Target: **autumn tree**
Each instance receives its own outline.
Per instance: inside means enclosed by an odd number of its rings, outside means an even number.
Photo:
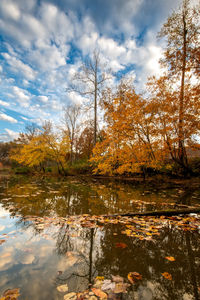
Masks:
[[[137,95],[134,89],[125,85],[120,84],[117,92],[113,94],[110,90],[104,99],[105,120],[107,123],[107,127],[105,130],[105,134],[101,142],[97,143],[93,152],[95,156],[91,159],[96,165],[96,172],[111,174],[121,174],[137,172],[141,172],[145,173],[146,168],[151,167],[156,168],[160,160],[160,146],[154,130],[154,112],[151,105],[143,99],[141,95]]]
[[[102,89],[103,86],[106,80],[109,78],[105,71],[102,70],[105,69],[105,68],[101,62],[99,53],[98,49],[93,52],[92,58],[87,58],[82,64],[79,70],[78,71],[74,76],[72,80],[72,83],[67,91],[71,92],[72,91],[78,92],[81,95],[85,97],[89,97],[92,101],[92,105],[91,103],[89,104],[93,107],[94,113],[94,133],[93,131],[94,139],[94,145],[96,144],[97,136],[98,121],[97,119],[98,107],[98,103]]]
[[[85,158],[89,159],[92,154],[92,152],[94,145],[93,130],[92,126],[86,126],[81,133],[79,139],[78,137],[77,146],[77,150],[81,158]]]
[[[11,150],[10,157],[11,159],[23,165],[30,167],[38,167],[41,169],[45,170],[45,165],[50,161],[56,163],[59,173],[65,174],[65,161],[66,151],[69,151],[69,141],[68,137],[63,136],[61,139],[58,134],[59,133],[54,134],[52,129],[52,125],[50,122],[46,122],[41,129],[40,133],[30,139],[29,142],[22,143],[22,139],[18,144],[18,146]]]
[[[148,82],[148,88],[150,92],[148,100],[151,104],[155,114],[154,130],[155,130],[157,138],[162,146],[163,157],[170,159],[180,167],[183,167],[181,160],[180,162],[179,147],[179,119],[180,115],[179,104],[180,95],[179,90],[176,89],[176,86],[168,76],[163,76],[159,78],[154,77],[150,78]],[[184,122],[183,131],[184,141],[187,147],[193,148],[197,143],[197,136],[199,136],[200,130],[200,106],[199,97],[200,89],[198,85],[191,84],[188,80],[185,83],[185,88],[184,97],[185,101],[184,106]]]
[[[166,48],[164,52],[164,56],[161,60],[162,65],[167,69],[167,76],[176,82],[176,87],[179,93],[179,96],[177,101],[178,109],[178,153],[179,163],[184,169],[188,169],[187,154],[186,156],[184,129],[186,125],[186,110],[189,90],[186,91],[186,82],[189,78],[194,80],[194,76],[198,76],[200,71],[199,64],[200,66],[200,41],[199,37],[200,29],[200,6],[192,8],[190,0],[183,0],[182,6],[178,11],[174,11],[168,19],[166,23],[164,23],[158,36],[166,38],[167,42]]]

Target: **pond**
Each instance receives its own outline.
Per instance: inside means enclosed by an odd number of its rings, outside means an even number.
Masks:
[[[184,216],[166,217],[137,217],[119,217],[123,213],[200,207],[200,191],[198,181],[195,185],[185,184],[155,184],[122,182],[111,180],[80,178],[42,178],[17,176],[0,179],[0,299],[39,300],[80,299],[134,299],[138,300],[169,299],[196,300],[200,298],[200,215],[192,214]]]

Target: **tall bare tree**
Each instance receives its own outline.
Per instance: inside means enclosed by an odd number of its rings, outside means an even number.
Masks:
[[[98,122],[97,118],[98,110],[98,101],[101,94],[102,89],[103,85],[105,82],[109,77],[104,70],[105,70],[105,66],[101,63],[99,52],[100,51],[96,50],[93,53],[92,58],[87,58],[82,64],[80,68],[76,74],[75,74],[71,84],[68,90],[69,91],[74,91],[79,93],[80,95],[85,96],[89,96],[89,97],[92,101],[92,106],[94,110],[94,145],[96,144],[97,136],[97,132]]]
[[[67,134],[69,136],[70,142],[70,161],[72,164],[73,160],[73,152],[75,140],[75,137],[78,126],[78,118],[80,117],[81,109],[79,105],[75,104],[71,104],[64,108],[64,120],[65,130],[64,128],[65,134]]]

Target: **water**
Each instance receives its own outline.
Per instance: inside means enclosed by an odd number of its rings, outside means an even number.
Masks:
[[[141,212],[165,209],[176,209],[188,207],[200,207],[200,191],[197,183],[192,185],[166,184],[149,185],[140,183],[131,184],[114,181],[106,181],[91,179],[79,179],[26,178],[18,176],[14,178],[0,178],[0,296],[8,289],[20,288],[20,295],[18,299],[29,300],[63,299],[65,294],[82,292],[94,287],[96,277],[100,275],[100,289],[105,280],[112,280],[107,283],[117,285],[111,275],[120,275],[123,279],[125,284],[130,282],[130,286],[125,286],[126,293],[117,293],[112,290],[103,290],[109,295],[109,299],[142,299],[146,300],[157,299],[181,299],[186,300],[199,299],[200,287],[200,220],[197,215],[181,218],[134,218],[134,224],[130,218],[119,219],[98,218],[99,215],[108,215],[130,212]],[[138,272],[143,277],[132,285],[127,277],[130,272]],[[58,291],[57,287],[67,283],[68,291],[63,293]],[[166,271],[171,275],[170,280],[164,277]],[[170,261],[165,257],[173,257],[175,261]],[[78,298],[83,299],[83,295]]]

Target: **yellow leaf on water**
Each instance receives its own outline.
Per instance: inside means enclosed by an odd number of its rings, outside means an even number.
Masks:
[[[175,258],[171,256],[167,257],[164,258],[170,261],[175,261]]]

